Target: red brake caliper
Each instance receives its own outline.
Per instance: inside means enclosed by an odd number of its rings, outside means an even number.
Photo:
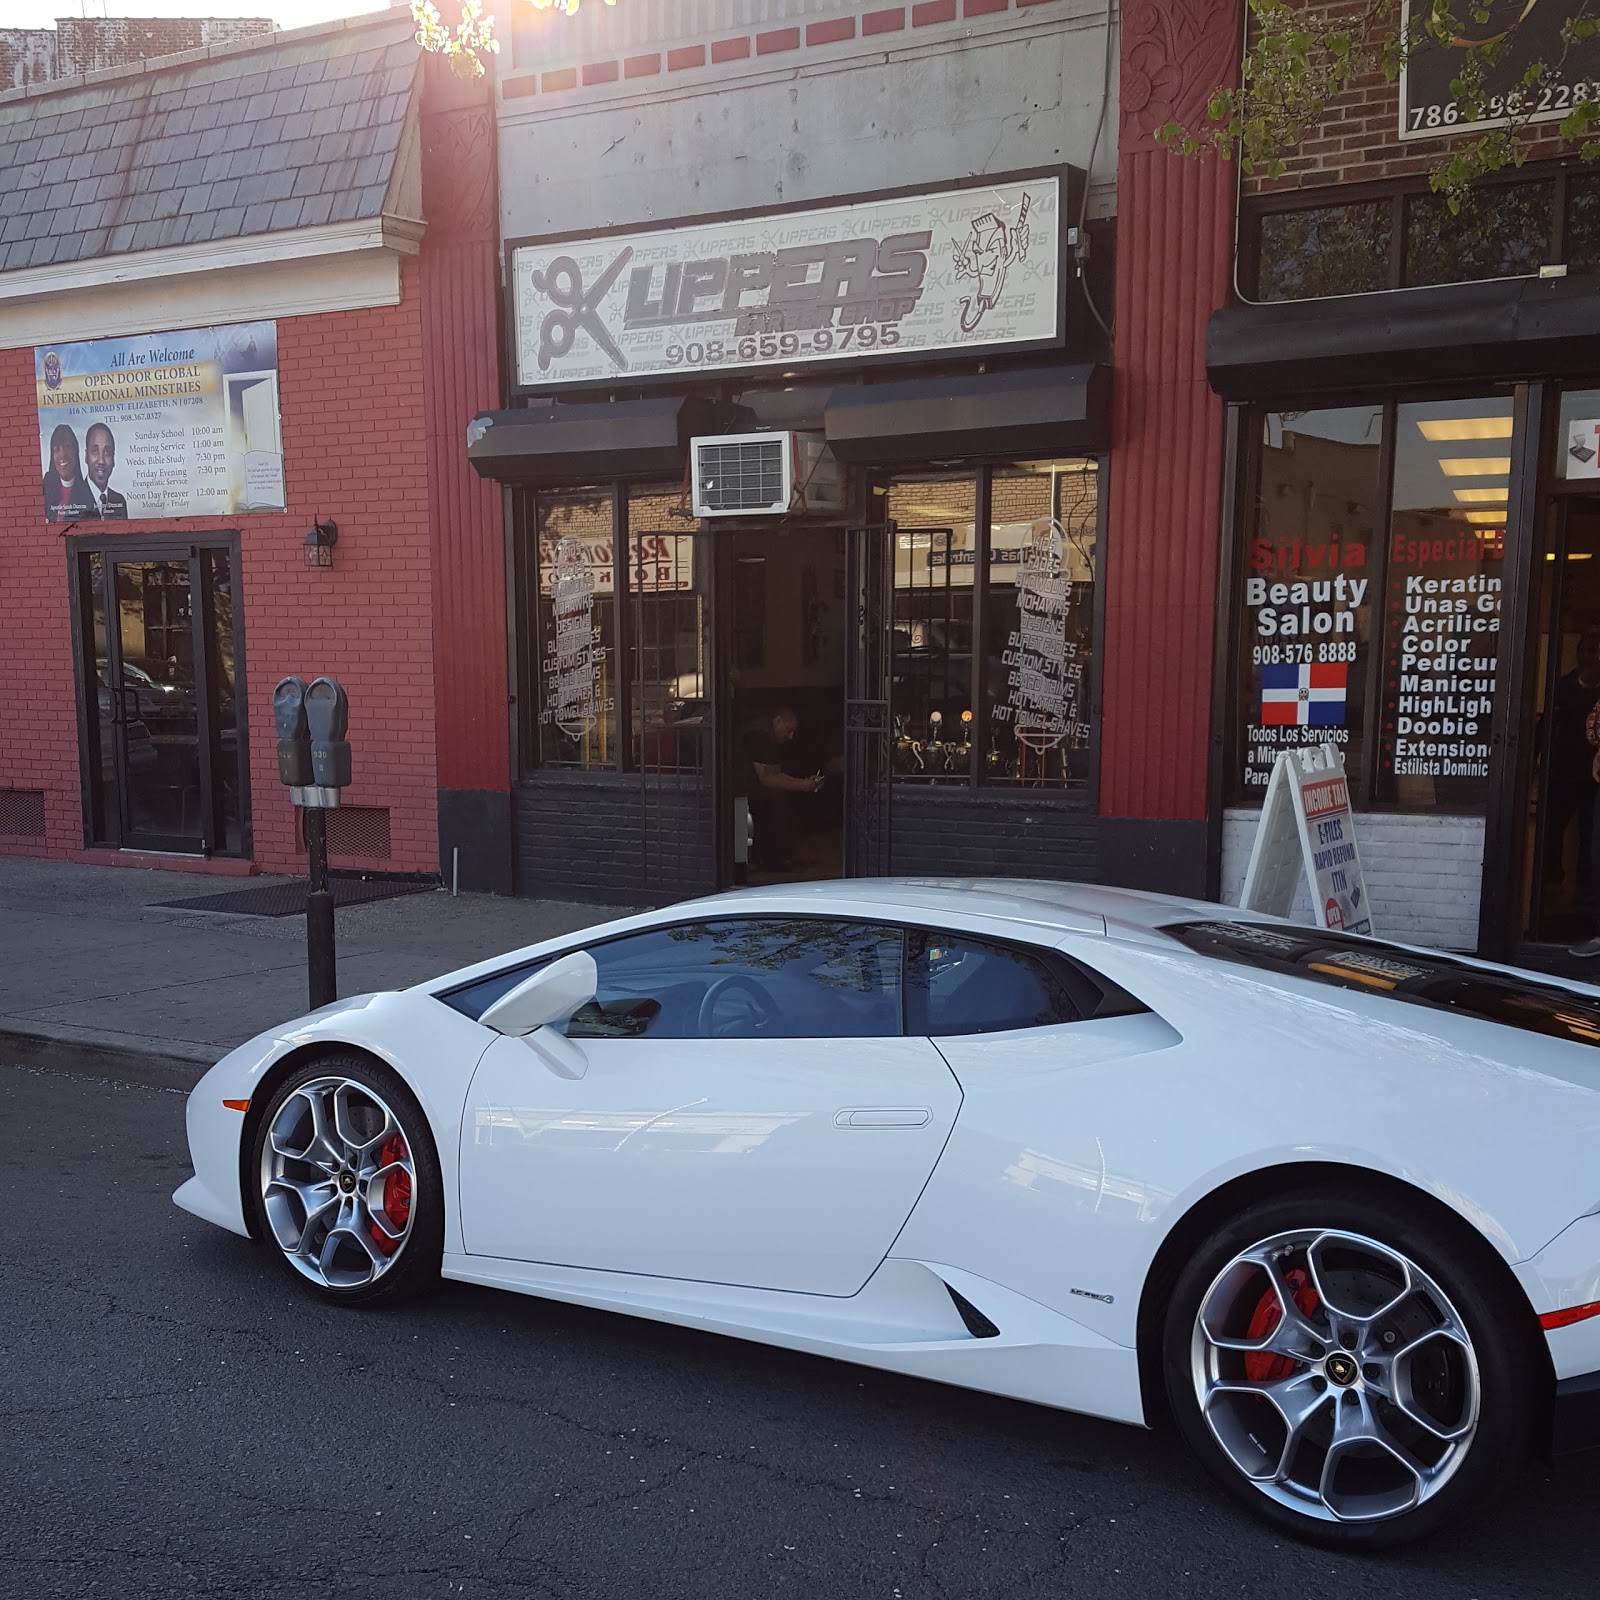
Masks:
[[[1298,1364],[1292,1357],[1262,1351],[1246,1354],[1243,1362],[1246,1378],[1253,1382],[1265,1383],[1278,1381],[1291,1375]],[[1270,1288],[1263,1295],[1253,1313],[1246,1336],[1251,1342],[1265,1339],[1282,1320],[1282,1308],[1276,1295]],[[1286,1282],[1298,1311],[1309,1319],[1321,1302],[1306,1270],[1295,1268],[1286,1275]]]
[[[382,1209],[389,1222],[398,1230],[403,1231],[410,1213],[412,1189],[410,1175],[397,1169],[387,1176],[384,1183]],[[406,1148],[402,1136],[396,1133],[385,1142],[379,1156],[379,1167],[406,1159]],[[399,1240],[390,1236],[374,1222],[370,1231],[374,1245],[385,1256],[390,1255],[398,1248]]]

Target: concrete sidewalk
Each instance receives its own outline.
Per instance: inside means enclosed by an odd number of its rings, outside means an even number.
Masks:
[[[0,1063],[75,1069],[185,1088],[208,1065],[241,1041],[308,1009],[304,919],[171,910],[158,903],[287,881],[274,878],[221,879],[192,874],[0,857]],[[341,996],[400,986],[620,914],[616,908],[429,891],[337,910],[338,989]]]

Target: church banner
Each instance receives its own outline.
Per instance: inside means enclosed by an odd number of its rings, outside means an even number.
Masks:
[[[263,322],[42,346],[35,349],[36,389],[44,516],[50,522],[233,515],[286,509],[275,322]]]

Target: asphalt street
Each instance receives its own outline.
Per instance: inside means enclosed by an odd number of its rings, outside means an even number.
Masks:
[[[1387,1558],[1354,1559],[1286,1543],[1231,1509],[1169,1438],[751,1345],[483,1290],[448,1285],[420,1308],[367,1313],[326,1310],[280,1277],[262,1250],[179,1213],[168,1198],[187,1171],[179,1093],[0,1067],[0,1597],[387,1597],[509,1594],[560,1597],[825,1597],[1242,1596],[1571,1597],[1594,1592],[1600,1456],[1552,1473],[1535,1465],[1504,1506],[1434,1542]]]

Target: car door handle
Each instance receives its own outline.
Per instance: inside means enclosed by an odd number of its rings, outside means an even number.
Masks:
[[[845,1108],[838,1111],[834,1119],[834,1126],[844,1128],[917,1128],[927,1126],[932,1117],[931,1109],[924,1107],[900,1108],[874,1108]]]

